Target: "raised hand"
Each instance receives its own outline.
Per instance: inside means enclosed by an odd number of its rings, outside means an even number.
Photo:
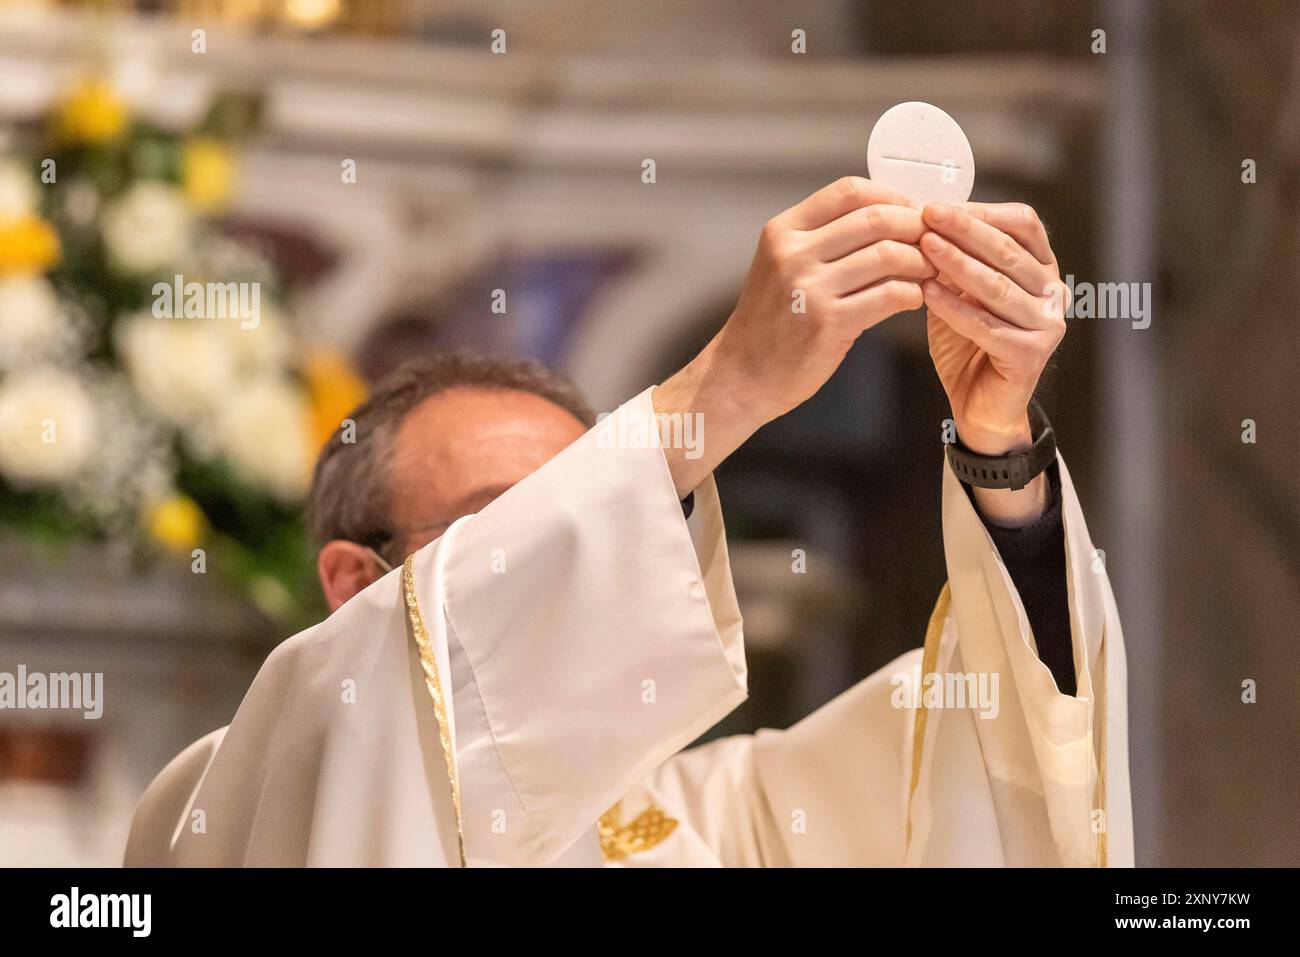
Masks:
[[[919,308],[922,302],[921,282],[938,274],[916,246],[925,228],[920,213],[901,195],[861,177],[846,177],[826,186],[765,224],[738,304],[721,331],[694,361],[656,390],[654,402],[657,412],[707,411],[705,425],[709,435],[704,456],[689,462],[665,450],[679,492],[690,489],[758,427],[813,396],[835,370],[862,331],[901,311]]]
[[[857,337],[868,328],[901,311],[920,308],[922,300],[921,281],[937,274],[916,246],[924,229],[920,214],[902,195],[861,177],[847,177],[830,184],[769,221],[764,228],[739,302],[714,344],[771,419],[809,399],[834,372]]]
[[[923,283],[931,355],[950,402],[959,438],[972,451],[987,455],[1001,455],[1031,443],[1027,406],[1046,364],[1065,333],[1065,288],[1044,227],[1035,212],[1025,204],[931,204],[922,211],[927,231],[921,236],[920,249],[942,275]],[[1036,497],[1041,500],[1043,488],[1040,475]]]

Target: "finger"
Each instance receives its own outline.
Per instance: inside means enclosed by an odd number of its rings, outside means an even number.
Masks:
[[[853,326],[860,332],[900,312],[919,309],[924,302],[920,284],[902,279],[889,279],[836,301],[835,314],[838,319]]]
[[[858,208],[811,232],[812,251],[823,262],[833,262],[877,242],[888,239],[915,245],[926,228],[919,210],[904,206],[880,203]]]
[[[1034,209],[1026,204],[1016,203],[990,204],[969,202],[957,205],[973,216],[1013,237],[1043,265],[1056,266],[1056,260],[1044,225]]]
[[[826,267],[828,287],[839,296],[855,293],[881,280],[893,278],[920,280],[937,276],[937,271],[916,246],[891,240],[883,240],[840,259]]]
[[[1038,299],[1029,295],[1026,291],[1004,274],[995,271],[985,264],[962,250],[936,233],[928,232],[922,236],[920,248],[934,266],[948,277],[957,288],[974,296],[984,308],[1001,318],[1025,329],[1041,328],[1046,321]]]
[[[821,189],[777,216],[782,224],[794,229],[809,230],[818,228],[857,208],[879,203],[887,203],[905,206],[909,205],[907,198],[892,190],[863,177],[850,176],[839,179]]]
[[[1044,285],[1052,278],[1050,268],[1043,265],[1012,236],[953,206],[946,204],[928,204],[922,212],[926,224],[963,250],[997,271],[1008,276],[1033,296],[1042,294]]]
[[[1008,343],[1021,336],[1029,336],[1027,332],[987,311],[978,304],[961,298],[935,280],[928,280],[922,283],[923,298],[931,316],[938,316],[958,333],[991,355],[1000,356],[1005,353]]]

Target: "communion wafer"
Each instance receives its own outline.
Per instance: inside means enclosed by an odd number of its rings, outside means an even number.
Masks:
[[[900,103],[886,111],[875,124],[868,142],[868,169],[870,178],[903,194],[919,206],[934,202],[965,202],[969,197],[974,183],[974,162],[969,142],[957,122],[937,106],[918,101]]]

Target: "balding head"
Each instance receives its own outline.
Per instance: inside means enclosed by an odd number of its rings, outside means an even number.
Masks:
[[[377,386],[369,399],[350,416],[352,442],[345,427],[337,431],[319,458],[312,483],[311,530],[319,545],[318,574],[332,611],[383,573],[375,553],[391,566],[435,538],[456,518],[476,511],[549,460],[583,434],[596,418],[574,386],[566,379],[533,361],[462,355],[444,356],[406,366]]]

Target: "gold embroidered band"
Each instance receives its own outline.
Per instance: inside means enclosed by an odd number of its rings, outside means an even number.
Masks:
[[[449,781],[456,820],[460,866],[467,866],[458,773],[447,714],[446,704],[435,655],[416,592],[413,564],[414,555],[404,561],[402,576],[402,587],[411,630],[416,643],[427,689],[432,702]]]
[[[941,636],[950,605],[950,586],[945,582],[928,622],[924,643],[921,673],[922,687],[926,676],[936,670]],[[906,830],[907,843],[910,847],[912,833],[912,803],[914,794],[919,784],[928,712],[925,706],[921,687],[917,688],[917,705],[914,721],[911,774],[908,795]]]

